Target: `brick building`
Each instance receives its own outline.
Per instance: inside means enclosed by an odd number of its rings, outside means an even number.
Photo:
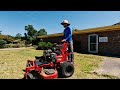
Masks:
[[[120,55],[120,25],[118,24],[114,24],[114,25],[102,27],[96,28],[87,29],[83,30],[78,30],[73,32],[73,36],[74,50],[75,51],[83,53],[92,53],[99,54],[110,55],[108,54],[113,55]],[[42,39],[44,40],[42,41],[49,42],[47,41],[52,42],[54,43],[55,41],[56,43],[60,41],[62,36],[64,36],[60,33],[58,34],[53,34],[45,36],[40,36],[37,38]]]

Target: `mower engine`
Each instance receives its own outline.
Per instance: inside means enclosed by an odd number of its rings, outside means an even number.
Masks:
[[[53,52],[52,51],[50,48],[49,50],[45,50],[43,53],[43,57],[44,57],[46,62],[51,63],[49,62],[54,62],[55,63],[56,62],[56,58],[57,54]]]

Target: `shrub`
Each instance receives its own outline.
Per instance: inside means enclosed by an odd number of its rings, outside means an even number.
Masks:
[[[25,44],[20,44],[19,43],[20,47],[25,47]]]
[[[3,47],[8,48],[18,48],[22,46],[19,44],[7,44]]]
[[[4,46],[7,42],[4,40],[0,40],[0,48],[4,48]]]
[[[14,41],[14,38],[11,37],[6,35],[0,35],[0,39],[4,40],[8,43],[10,43]]]
[[[15,44],[11,47],[16,48],[20,48],[20,45],[19,44]]]
[[[37,49],[42,50],[44,50],[52,48],[53,44],[50,42],[45,43],[47,42],[39,42],[38,45]]]
[[[12,48],[11,44],[7,44],[3,47],[6,48]]]
[[[50,42],[48,42],[47,45],[47,49],[51,49],[53,46],[54,45]]]
[[[39,42],[38,44],[38,48],[36,49],[41,49],[42,50],[46,49],[46,42]]]

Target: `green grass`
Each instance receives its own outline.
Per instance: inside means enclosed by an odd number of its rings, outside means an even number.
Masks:
[[[0,79],[18,79],[23,78],[24,74],[24,73],[23,69],[24,70],[26,65],[26,61],[30,59],[34,60],[34,56],[38,55],[42,55],[42,51],[38,51],[33,49],[24,49],[22,50],[12,50],[4,51],[0,51],[0,59],[1,57],[0,62],[0,69],[1,67],[0,72]]]
[[[97,75],[90,73],[90,72],[99,67],[101,60],[102,62],[102,58],[103,57],[94,55],[86,54],[81,54],[75,53],[75,72],[73,76],[69,78],[74,79],[100,79],[105,78],[105,77]]]
[[[34,60],[35,55],[36,56],[41,56],[43,51],[31,49],[19,49],[17,50],[10,50],[0,51],[0,79],[19,79],[23,78],[24,74],[24,73],[23,69],[24,70],[26,66],[26,61],[30,59],[30,60]],[[98,67],[100,62],[102,61],[102,57],[94,55],[85,54],[81,54],[75,53],[75,72],[73,76],[69,78],[72,79],[93,79],[106,78],[106,77],[93,74],[88,73],[90,72]]]

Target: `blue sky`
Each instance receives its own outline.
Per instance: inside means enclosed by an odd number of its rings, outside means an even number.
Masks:
[[[71,28],[84,29],[99,27],[106,26],[114,24],[118,22],[120,22],[120,11],[0,11],[0,32],[1,30],[3,34],[7,34],[15,36],[17,33],[21,33],[23,35],[25,33],[24,26],[29,24],[33,25],[35,29],[39,30],[40,29],[45,28],[49,35],[50,34],[57,33],[61,33],[63,30],[64,28],[59,24],[65,19],[67,19],[71,24]]]

